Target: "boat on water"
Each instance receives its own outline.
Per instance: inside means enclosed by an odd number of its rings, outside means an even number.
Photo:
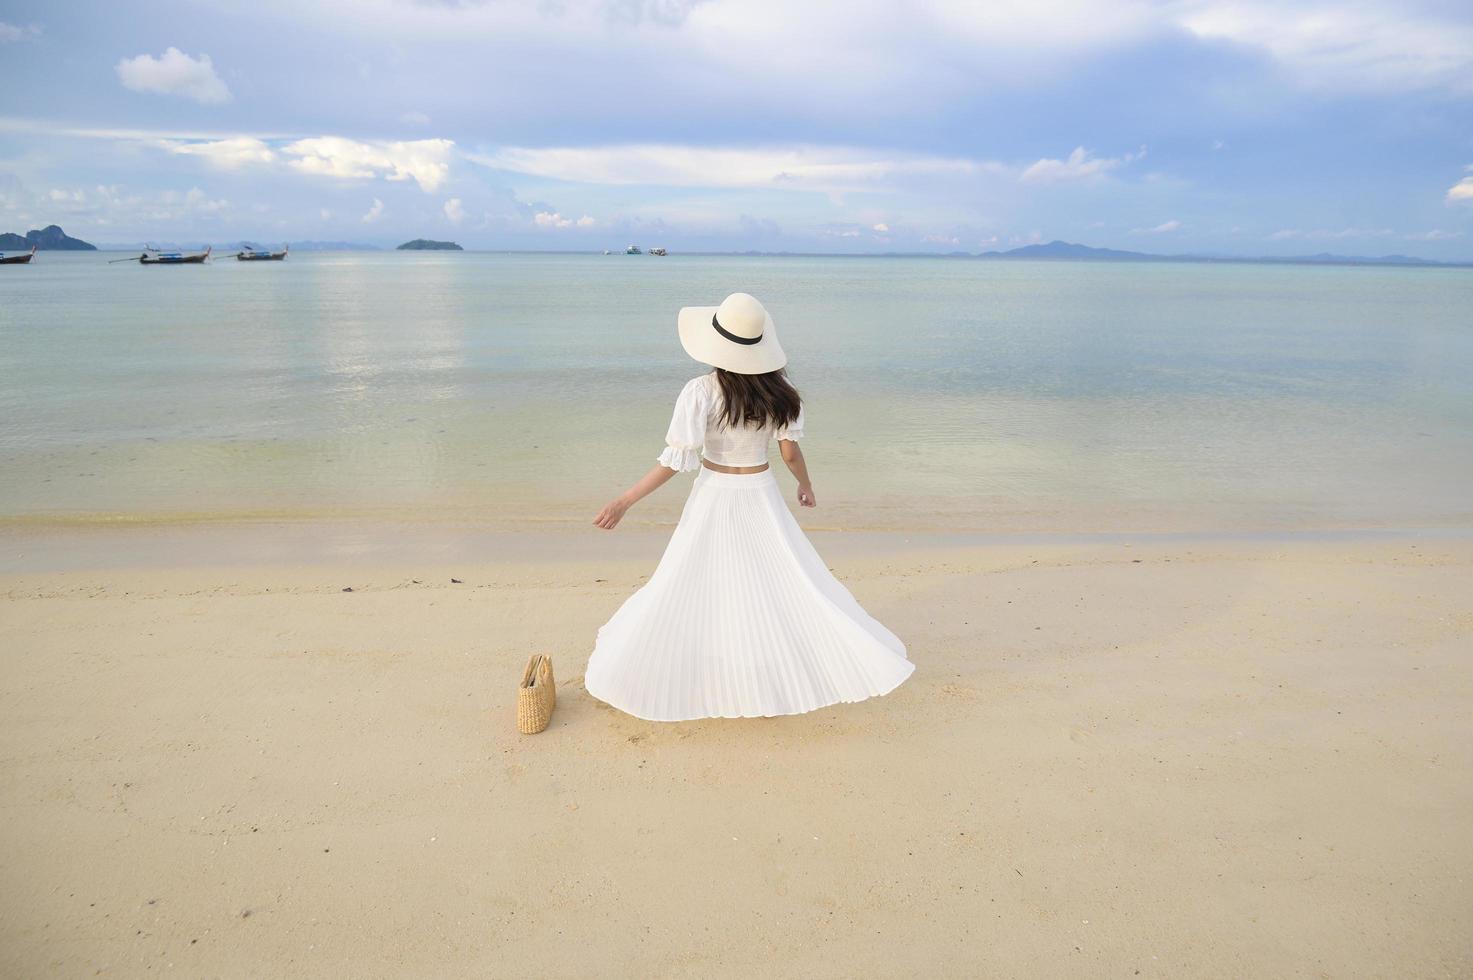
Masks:
[[[631,244],[625,249],[625,254],[630,255],[636,255],[643,254],[641,249],[637,245]]]
[[[154,248],[147,249],[139,256],[138,261],[142,264],[197,264],[204,263],[212,252],[212,246],[207,246],[202,252],[166,251]]]
[[[653,256],[667,256],[667,250],[663,247],[654,247],[649,250],[649,254]]]
[[[284,246],[280,251],[273,251],[269,249],[263,249],[251,243],[242,243],[242,250],[236,254],[236,258],[241,261],[279,261],[285,258],[289,249],[289,245]]]
[[[37,250],[37,246],[33,245],[29,252],[7,255],[0,252],[0,264],[25,264],[29,263]]]

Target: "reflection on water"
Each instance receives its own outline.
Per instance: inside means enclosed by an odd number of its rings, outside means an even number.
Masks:
[[[655,460],[678,387],[700,371],[675,341],[674,311],[744,288],[773,309],[795,379],[809,401],[807,451],[823,505],[809,523],[997,529],[1207,528],[1469,523],[1473,451],[1473,277],[1460,270],[987,262],[973,260],[406,254],[293,254],[287,262],[160,269],[105,264],[107,256],[50,253],[0,282],[0,519],[88,515],[384,514],[422,519],[583,521]],[[635,512],[644,519],[673,520],[684,492],[676,488]]]

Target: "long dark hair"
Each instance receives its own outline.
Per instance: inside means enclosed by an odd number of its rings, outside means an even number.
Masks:
[[[749,424],[759,428],[769,423],[776,429],[796,421],[801,404],[801,395],[787,378],[785,369],[754,375],[739,374],[716,368],[715,373],[723,398],[721,419],[727,427],[739,427]]]

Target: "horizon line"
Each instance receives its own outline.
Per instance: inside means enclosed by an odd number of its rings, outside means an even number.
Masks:
[[[1341,254],[1324,252],[1277,256],[1269,254],[1245,255],[1202,253],[1146,253],[1091,246],[1101,251],[1123,253],[1120,258],[1061,255],[1012,255],[1028,245],[1005,251],[966,252],[906,251],[832,252],[791,250],[681,250],[662,257],[683,256],[738,257],[901,258],[987,259],[1004,258],[1014,261],[1150,262],[1275,264],[1412,265],[1452,267],[1473,267],[1473,257],[1457,259],[1430,259],[1403,253],[1389,253],[1379,256]],[[456,252],[484,254],[601,255],[625,256],[623,249],[555,249],[476,247],[461,246],[456,249],[403,249],[395,245],[382,245],[344,240],[338,244],[352,247],[311,249],[305,251],[373,251]],[[263,239],[240,238],[217,242],[199,239],[199,247],[219,245],[229,247],[245,242],[269,241],[298,246],[325,240],[315,239]],[[142,243],[107,243],[94,246],[96,250],[109,252],[130,251],[147,246]],[[74,251],[69,249],[40,249],[53,252]],[[175,247],[176,243],[171,242],[164,247]]]

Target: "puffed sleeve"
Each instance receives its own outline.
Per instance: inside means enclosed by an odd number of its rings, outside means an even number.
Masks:
[[[774,437],[779,440],[788,440],[795,441],[801,439],[804,434],[804,409],[800,402],[799,411],[794,421],[788,425],[777,429]]]
[[[666,435],[667,448],[657,457],[660,464],[678,471],[694,470],[700,467],[700,451],[703,445],[710,402],[710,394],[704,377],[698,377],[685,385],[677,399],[671,422]]]

